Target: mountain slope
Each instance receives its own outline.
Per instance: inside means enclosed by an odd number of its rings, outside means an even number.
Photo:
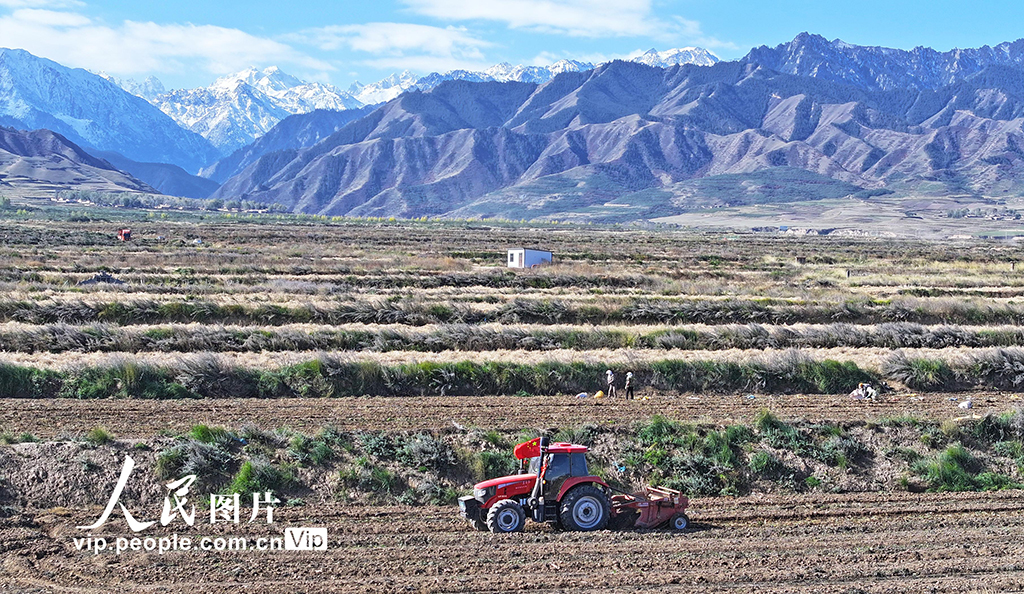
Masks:
[[[52,194],[53,190],[72,188],[115,192],[132,191],[156,193],[154,189],[129,175],[118,170],[108,162],[93,156],[61,135],[48,130],[22,131],[0,126],[0,190],[29,194],[44,192]]]
[[[934,89],[871,90],[826,79],[786,74],[744,61],[704,67],[680,66],[664,69],[617,61],[590,71],[563,73],[545,84],[444,82],[430,92],[408,92],[308,149],[269,153],[223,185],[216,195],[280,203],[299,211],[332,214],[547,216],[590,209],[622,197],[660,189],[663,208],[682,210],[704,202],[685,198],[736,182],[686,185],[687,180],[784,168],[808,172],[812,177],[782,176],[816,190],[810,194],[826,199],[842,189],[889,190],[938,194],[1018,191],[1024,176],[1024,70],[994,65],[947,86]]]
[[[49,60],[36,57],[22,50],[0,49],[0,114],[5,125],[30,130],[43,128],[55,131],[78,144],[103,150],[113,150],[139,161],[175,163],[189,170],[197,170],[214,157],[215,151],[204,138],[180,128],[173,120],[145,101],[126,92],[111,82],[83,70],[67,68]]]
[[[342,111],[318,110],[308,113],[289,116],[277,124],[268,132],[252,143],[236,151],[201,171],[200,175],[216,182],[222,182],[240,172],[265,154],[276,151],[309,147],[337,131],[349,123],[362,117],[374,110],[373,106]]]
[[[107,161],[118,169],[131,175],[156,189],[159,193],[171,196],[194,198],[202,199],[207,197],[219,188],[219,184],[214,181],[190,174],[175,165],[160,163],[142,163],[134,161],[112,151],[99,151],[91,149],[92,154]]]
[[[548,66],[527,66],[502,63],[481,72],[459,70],[418,76],[408,71],[398,73],[370,85],[355,83],[346,91],[320,83],[307,83],[274,67],[259,70],[254,68],[220,78],[208,87],[165,91],[159,80],[149,76],[143,83],[100,75],[130,92],[147,100],[187,129],[206,138],[224,156],[243,148],[262,136],[288,116],[319,110],[346,110],[384,103],[412,90],[430,90],[447,80],[465,80],[473,82],[524,82],[543,83],[563,72],[580,72],[594,68],[594,64],[569,60],[562,60]],[[718,59],[701,48],[684,48],[662,52],[653,50],[636,59],[660,65],[691,62],[714,63]]]

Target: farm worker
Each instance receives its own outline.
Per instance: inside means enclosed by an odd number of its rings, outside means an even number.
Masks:
[[[634,398],[633,372],[627,372],[624,386],[625,390],[626,399],[629,400],[635,399]]]
[[[613,372],[610,369],[606,371],[607,395],[610,399],[615,397],[615,388],[614,383],[615,377]]]
[[[857,400],[866,399],[874,400],[877,396],[877,392],[870,384],[864,383],[860,383],[858,387],[849,395]]]

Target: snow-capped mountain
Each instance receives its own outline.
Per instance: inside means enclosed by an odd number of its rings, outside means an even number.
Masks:
[[[470,82],[491,82],[496,80],[485,72],[478,71],[456,70],[452,70],[444,73],[431,73],[423,77],[417,79],[411,89],[428,90],[432,89],[443,82],[453,80],[462,80]]]
[[[163,88],[158,80],[150,78],[143,85],[132,81],[120,81],[122,87],[150,101],[185,128],[203,136],[224,154],[251,143],[289,115],[310,112],[316,109],[342,110],[361,107],[363,103],[342,90],[326,84],[305,82],[274,67],[261,70],[253,68],[217,79],[210,87],[155,93],[151,91]]]
[[[347,91],[326,84],[305,82],[274,67],[261,70],[254,68],[220,78],[208,87],[165,92],[159,80],[151,77],[142,82],[106,77],[132,93],[149,101],[184,127],[206,138],[224,155],[252,143],[289,115],[308,113],[316,109],[343,110],[384,103],[409,90],[429,91],[446,80],[465,80],[473,82],[512,81],[543,84],[562,72],[579,72],[594,69],[596,64],[572,60],[561,60],[547,66],[530,66],[499,63],[484,71],[456,70],[419,76],[407,70],[371,84],[353,83]],[[659,52],[652,50],[634,60],[651,65],[664,66],[679,63],[713,64],[718,60],[709,51],[698,48],[683,48]]]
[[[423,90],[429,90],[446,80],[467,80],[473,82],[507,82],[511,81],[543,84],[561,72],[579,72],[592,69],[596,66],[591,63],[572,60],[561,60],[548,66],[534,66],[514,65],[504,62],[495,65],[482,72],[459,70],[450,71],[443,74],[433,73],[422,78],[416,83],[416,87]]]
[[[107,80],[85,70],[68,68],[50,60],[37,57],[23,50],[0,49],[0,124],[23,130],[48,129],[85,148],[115,151],[137,161],[173,163],[195,172],[217,154],[210,143],[200,136],[183,129],[158,109]]]
[[[583,62],[572,60],[564,59],[547,66],[534,66],[514,65],[504,62],[498,64],[480,73],[468,73],[472,75],[477,75],[484,81],[513,82],[527,82],[543,84],[558,74],[565,72],[579,72],[593,69],[595,65],[589,62]],[[453,71],[441,76],[448,78],[456,78],[472,80],[470,76],[458,76],[462,71]],[[420,86],[424,87],[427,82],[426,78],[421,80]]]
[[[356,99],[366,105],[372,105],[389,101],[406,91],[415,88],[420,77],[407,70],[400,73],[396,73],[380,81],[366,85],[363,85],[357,81],[350,86],[348,93]]]
[[[128,92],[132,94],[152,102],[158,96],[166,93],[166,89],[160,80],[151,75],[141,82],[131,79],[119,79],[101,71],[98,75],[112,82]]]
[[[421,78],[408,88],[428,90],[447,80],[467,80],[473,82],[506,82],[510,81],[543,84],[562,72],[581,72],[594,69],[597,65],[593,63],[564,59],[547,66],[535,66],[513,65],[506,62],[500,63],[482,72],[478,71],[455,70],[444,73],[433,73]],[[694,64],[709,67],[720,60],[706,49],[690,47],[660,51],[652,49],[631,61],[663,68],[681,64]]]
[[[711,66],[719,61],[718,57],[705,49],[697,47],[684,47],[660,52],[652,48],[640,56],[636,57],[633,61],[655,67],[666,68],[679,64],[693,64],[703,66]]]
[[[342,110],[362,107],[364,103],[354,98],[348,93],[330,85],[314,82],[306,82],[283,72],[278,67],[271,67],[261,71],[254,68],[220,79],[213,86],[229,90],[240,82],[259,90],[274,99],[276,103],[291,114],[305,113],[318,109]]]
[[[154,99],[153,103],[183,127],[204,137],[223,153],[227,153],[256,139],[290,113],[280,107],[267,95],[244,83],[231,86],[224,85],[186,90],[173,90]]]

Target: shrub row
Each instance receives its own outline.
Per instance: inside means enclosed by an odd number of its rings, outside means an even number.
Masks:
[[[374,275],[352,275],[344,277],[342,284],[354,287],[377,288],[418,288],[427,289],[447,287],[483,287],[504,289],[593,288],[648,288],[656,286],[662,282],[656,277],[632,274],[596,275],[547,272],[524,274],[507,271],[498,272],[442,273],[435,274],[417,273]]]
[[[442,395],[498,395],[561,394],[600,390],[606,366],[602,364],[545,362],[533,365],[504,362],[419,363],[388,366],[373,362],[347,362],[325,355],[305,363],[272,370],[248,369],[228,365],[213,355],[198,355],[161,368],[125,360],[109,366],[57,371],[0,364],[0,392],[8,397],[23,398],[64,397],[78,398],[125,397],[140,398],[235,398]],[[638,385],[649,385],[659,389],[686,391],[724,391],[763,390],[775,392],[832,393],[850,391],[860,382],[875,380],[874,376],[851,363],[815,361],[793,352],[769,360],[745,362],[664,360],[631,366]]]
[[[125,360],[109,365],[57,371],[0,363],[0,395],[12,398],[68,397],[73,398],[237,398],[443,395],[447,396],[502,395],[554,395],[602,389],[605,364],[588,362],[523,364],[508,362],[433,362],[387,365],[371,361],[346,361],[325,355],[301,364],[270,370],[236,367],[208,353],[184,358],[169,366],[156,366]],[[608,366],[620,373],[633,371],[637,385],[684,392],[731,392],[755,390],[778,393],[846,393],[862,382],[877,383],[883,379],[899,382],[913,389],[943,391],[983,388],[1021,391],[1024,387],[1024,348],[978,350],[947,359],[912,358],[898,351],[883,362],[881,374],[859,368],[854,362],[816,361],[794,350],[745,362],[664,360]]]
[[[113,324],[78,325],[60,323],[35,326],[0,332],[0,350],[12,352],[131,352],[148,351],[171,352],[237,352],[342,350],[383,352],[396,351],[440,352],[449,350],[480,351],[507,349],[539,350],[562,349],[587,350],[633,348],[698,350],[863,347],[898,348],[997,347],[1024,345],[1024,327],[977,329],[954,326],[927,326],[909,323],[889,323],[872,326],[845,324],[803,327],[748,325],[725,325],[701,329],[679,328],[645,332],[594,327],[528,329],[512,326],[497,329],[468,324],[447,324],[428,332],[370,327],[358,330],[322,328],[311,331],[260,326],[239,327],[207,326],[196,327],[171,326],[143,329],[119,327]]]
[[[413,300],[399,301],[363,301],[339,304],[331,307],[301,306],[220,304],[208,301],[183,301],[159,302],[142,300],[101,303],[70,302],[40,303],[29,301],[0,301],[0,321],[17,321],[37,324],[109,322],[122,325],[191,322],[273,325],[296,323],[320,323],[324,324],[365,323],[416,325],[440,323],[460,323],[473,324],[481,322],[559,324],[759,324],[879,324],[901,322],[932,325],[941,324],[1024,324],[1024,306],[1007,303],[996,304],[958,300],[922,300],[910,298],[890,301],[850,301],[843,303],[798,303],[749,300],[637,299],[621,306],[582,305],[565,301],[517,299],[490,311],[459,304]]]
[[[882,372],[886,377],[900,382],[913,389],[940,391],[954,391],[973,388],[984,388],[1019,391],[1024,389],[1024,348],[995,348],[977,350],[959,354],[948,359],[940,359],[921,357],[910,357],[899,351],[887,358],[882,364]]]
[[[135,291],[146,288],[168,292],[189,293],[198,285],[250,285],[266,283],[268,289],[302,293],[335,293],[357,289],[425,289],[448,288],[536,289],[566,288],[571,289],[659,289],[665,281],[658,277],[638,274],[616,274],[596,275],[543,272],[539,273],[491,272],[436,272],[424,271],[394,272],[367,271],[347,266],[333,266],[329,268],[316,268],[307,266],[267,267],[221,267],[214,269],[178,268],[174,274],[132,271],[131,276],[124,278],[132,284],[119,287],[123,291]],[[0,280],[14,282],[43,282],[46,277],[50,283],[63,284],[63,268],[59,265],[28,270],[10,269],[0,271]],[[100,265],[74,268],[77,273],[108,272],[110,268]],[[316,276],[316,280],[267,279],[266,275],[296,277]],[[52,273],[44,277],[39,271]]]

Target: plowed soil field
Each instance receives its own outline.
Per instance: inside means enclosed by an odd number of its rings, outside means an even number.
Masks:
[[[840,422],[865,421],[906,415],[935,420],[1003,412],[1021,403],[1020,395],[1007,393],[983,393],[971,395],[973,407],[967,411],[956,406],[968,396],[964,394],[889,394],[876,401],[855,400],[846,395],[669,394],[640,391],[636,400],[579,398],[569,396],[489,397],[428,397],[305,399],[217,399],[160,401],[146,400],[0,399],[0,426],[14,432],[28,432],[43,438],[79,435],[99,425],[121,438],[148,437],[164,430],[181,433],[198,423],[238,427],[251,423],[269,430],[282,427],[319,429],[328,424],[344,430],[446,430],[458,426],[517,431],[523,428],[571,427],[586,424],[623,424],[660,414],[676,420],[722,424],[751,421],[761,409],[767,408],[783,419]]]
[[[1024,386],[1020,249],[1010,242],[932,243],[902,240],[555,226],[531,228],[461,222],[297,221],[180,218],[131,220],[136,239],[118,243],[111,232],[124,216],[110,208],[95,219],[37,214],[0,225],[0,290],[0,439],[7,466],[0,465],[0,593],[5,592],[721,592],[1024,592],[1024,491],[944,493],[873,492],[898,484],[888,456],[843,494],[829,494],[847,473],[804,465],[829,480],[808,494],[769,480],[752,480],[755,495],[693,500],[691,530],[567,533],[534,523],[522,534],[496,535],[474,531],[452,507],[400,506],[398,501],[435,502],[411,491],[441,477],[360,451],[324,471],[300,468],[312,495],[280,504],[273,524],[213,524],[158,523],[137,536],[148,538],[282,538],[287,528],[320,527],[329,531],[327,551],[190,550],[113,552],[117,538],[134,538],[119,510],[94,534],[75,527],[94,522],[109,492],[92,486],[111,482],[124,453],[151,459],[159,455],[146,440],[188,432],[193,426],[287,428],[311,435],[330,425],[344,432],[455,432],[571,429],[591,424],[619,428],[660,415],[683,422],[749,425],[764,408],[785,421],[850,424],[901,417],[936,421],[1016,410],[1022,396],[994,390]],[[596,365],[591,383],[558,391],[597,390],[605,368],[617,370],[620,391],[627,368],[666,361],[758,363],[794,381],[734,383],[700,372],[708,382],[641,383],[636,400],[538,396],[421,396],[261,399],[258,395],[338,395],[318,369],[321,351],[338,361],[409,367],[416,384],[395,383],[411,394],[469,394],[435,365],[513,361],[523,372],[488,392],[540,394],[548,363]],[[804,373],[825,358],[852,363],[892,390],[874,402],[823,394],[747,394],[736,385],[776,386],[777,390],[849,391],[865,376],[825,383]],[[277,464],[296,459],[284,448],[207,447],[191,439],[209,467],[224,466],[217,490],[244,475],[239,466],[268,454]],[[504,269],[507,246],[541,245],[557,254],[555,264],[535,270]],[[131,501],[149,521],[158,516],[162,489],[155,474],[139,472]],[[294,391],[263,392],[253,380],[224,392],[215,386],[256,375],[296,380]],[[1016,456],[991,465],[990,452],[973,450],[991,470],[1021,476]],[[894,445],[926,446],[905,426],[879,442]],[[88,536],[105,538],[111,547],[97,554],[86,545]],[[124,284],[84,284],[107,271]],[[414,477],[400,500],[388,485]],[[384,383],[356,394],[394,394]],[[209,398],[146,399],[168,393]],[[315,361],[304,373],[280,368]],[[735,446],[739,470],[750,453]],[[938,457],[943,441],[919,456]],[[958,393],[910,393],[926,387]],[[776,451],[788,465],[797,454]],[[846,435],[856,446],[859,427]]]
[[[77,550],[71,539],[82,534],[72,526],[93,521],[97,511],[48,510],[0,520],[0,538],[4,552],[0,586],[5,591],[42,592],[105,592],[112,583],[122,592],[327,592],[600,591],[921,592],[1020,591],[1024,586],[1023,544],[1024,500],[1017,491],[991,494],[829,494],[696,500],[691,504],[692,529],[684,533],[645,531],[566,533],[535,524],[522,534],[500,535],[476,532],[457,518],[454,508],[350,507],[339,505],[281,509],[273,525],[231,525],[231,530],[182,526],[179,536],[275,536],[291,525],[328,527],[330,548],[325,552],[295,551],[154,552],[136,551],[95,553]],[[131,536],[120,519],[101,529],[108,540]],[[172,526],[147,530],[145,536],[170,536]]]

